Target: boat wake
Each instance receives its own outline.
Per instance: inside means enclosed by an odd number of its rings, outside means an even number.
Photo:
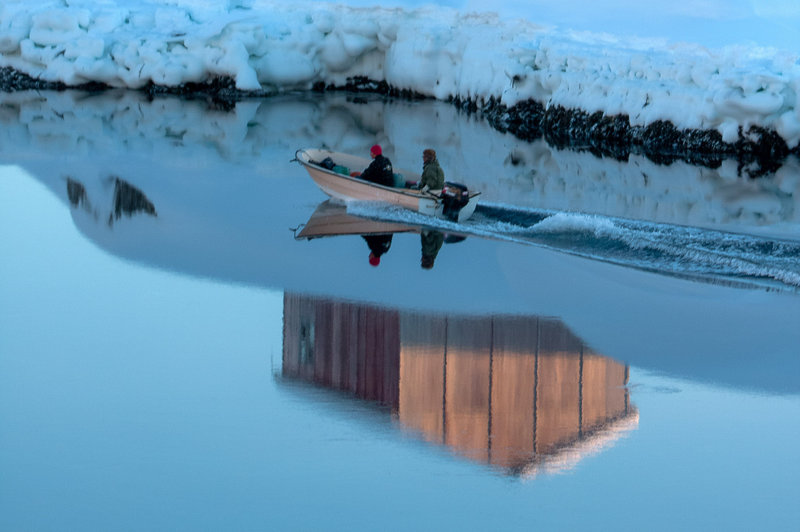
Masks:
[[[743,234],[586,214],[515,208],[480,204],[468,222],[458,223],[435,219],[402,209],[365,204],[350,204],[347,211],[355,215],[435,228],[442,231],[502,240],[552,249],[578,256],[658,273],[720,284],[794,291],[800,291],[800,243]]]

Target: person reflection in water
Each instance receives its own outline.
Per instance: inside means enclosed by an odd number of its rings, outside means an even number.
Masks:
[[[421,267],[428,270],[433,268],[435,260],[444,242],[444,234],[438,231],[423,229],[420,234],[422,256],[421,257]]]
[[[393,236],[390,233],[385,235],[362,235],[370,250],[369,259],[370,265],[376,267],[380,264],[381,256],[385,254],[390,248]]]

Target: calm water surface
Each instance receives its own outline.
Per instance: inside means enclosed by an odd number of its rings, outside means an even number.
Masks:
[[[269,105],[243,104],[231,112],[209,109],[203,102],[141,101],[128,95],[86,100],[70,94],[17,95],[5,97],[0,165],[0,530],[305,530],[686,529],[795,530],[799,521],[800,469],[795,454],[800,428],[799,298],[795,282],[796,177],[790,171],[761,183],[734,180],[722,170],[651,167],[651,185],[635,185],[631,167],[519,143],[441,105],[377,103],[368,109],[345,101],[290,98]],[[417,148],[435,144],[453,169],[459,152],[497,167],[498,179],[476,179],[491,207],[470,227],[430,226],[391,210],[330,205],[291,159],[296,148],[323,143],[357,152],[376,138],[415,166]],[[378,268],[367,263],[368,247],[361,233],[400,223]],[[306,239],[311,232],[327,228],[324,214],[365,224],[352,234]],[[588,172],[602,202],[570,183]],[[632,241],[653,232],[664,235],[657,250]],[[569,219],[552,230],[534,226],[553,213]],[[434,248],[434,269],[420,269],[421,256]],[[431,116],[451,127],[426,132]]]

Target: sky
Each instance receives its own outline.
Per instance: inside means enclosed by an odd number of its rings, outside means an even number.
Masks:
[[[463,11],[496,12],[503,17],[518,17],[536,23],[581,31],[601,32],[642,37],[658,37],[670,40],[696,43],[711,47],[754,43],[758,45],[800,50],[800,3],[793,0],[698,0],[694,1],[654,0],[650,1],[634,0],[505,0],[501,2],[486,0],[447,0],[436,2],[413,0],[387,0],[383,2],[372,0],[351,0],[343,3],[355,6],[419,6],[430,4],[452,7]]]

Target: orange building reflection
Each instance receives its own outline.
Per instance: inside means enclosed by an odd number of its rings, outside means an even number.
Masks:
[[[404,430],[413,431],[429,442],[439,444],[468,459],[498,467],[511,474],[529,474],[566,469],[585,456],[601,449],[638,424],[638,412],[628,399],[628,367],[592,351],[558,320],[535,317],[494,316],[490,317],[435,316],[288,294],[284,296],[283,375],[329,388],[351,392],[355,397],[388,405]]]

